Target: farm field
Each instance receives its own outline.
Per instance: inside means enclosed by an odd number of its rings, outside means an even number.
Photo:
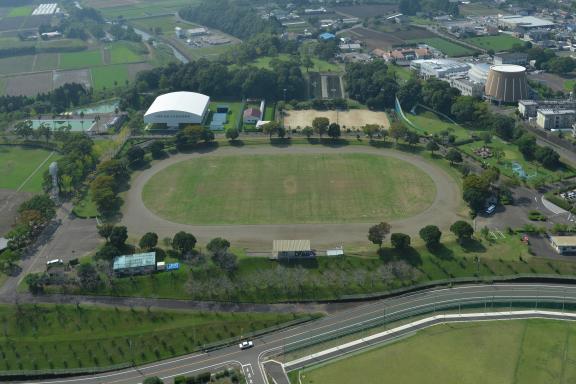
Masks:
[[[21,190],[27,192],[42,192],[42,187],[43,173],[48,167],[51,162],[58,159],[57,153],[51,156],[51,152],[43,149],[19,146],[0,145],[0,189],[6,189],[17,190],[37,169],[37,171],[26,183]],[[41,166],[40,165],[47,159],[50,159]]]
[[[35,8],[32,6],[19,6],[21,7],[16,7],[11,9],[8,14],[7,17],[16,17],[29,16]]]
[[[414,165],[396,159],[362,154],[343,155],[267,156],[232,156],[194,159],[175,164],[156,174],[144,187],[143,198],[147,207],[159,215],[171,221],[190,224],[243,224],[368,222],[376,220],[389,220],[411,216],[424,210],[434,201],[435,187],[432,179]],[[173,186],[167,190],[166,185]]]
[[[117,64],[119,65],[114,65],[95,67],[91,69],[93,87],[96,89],[107,89],[114,88],[120,86],[124,86],[129,79],[128,69],[126,65],[122,64]]]
[[[109,51],[110,57],[109,63],[113,65],[116,64],[142,62],[146,60],[146,55],[147,51],[144,45],[140,43],[122,42],[116,42],[109,46],[104,48]]]
[[[439,50],[443,53],[449,56],[457,57],[464,56],[471,56],[475,52],[471,49],[452,42],[443,38],[439,37],[429,37],[427,38],[419,38],[406,41],[409,43],[414,44],[423,43],[431,46]]]
[[[192,352],[207,344],[297,319],[303,316],[298,314],[232,313],[217,313],[182,311],[164,311],[137,309],[130,310],[66,305],[20,305],[18,311],[15,306],[1,305],[0,312],[6,336],[0,342],[3,358],[0,362],[0,370],[11,370],[61,369],[99,367],[129,363],[132,359],[137,365]]]
[[[332,122],[336,122],[343,127],[350,128],[360,128],[367,124],[375,124],[383,127],[387,129],[390,125],[388,117],[385,112],[378,112],[365,109],[351,109],[347,111],[338,111],[331,110],[321,111],[309,109],[311,110],[292,110],[287,112],[284,118],[285,126],[294,129],[300,127],[311,126],[313,119],[317,117],[327,117]]]
[[[40,73],[23,74],[4,78],[5,83],[5,87],[3,91],[5,94],[19,96],[17,95],[35,96],[39,93],[52,91],[53,87],[53,72],[42,72]]]
[[[374,4],[372,5],[363,5],[345,6],[341,6],[333,7],[332,10],[338,13],[351,16],[356,17],[363,19],[367,17],[375,17],[381,15],[386,15],[392,12],[396,12],[398,8],[396,5],[390,4]]]
[[[502,34],[497,36],[492,36],[470,37],[463,40],[467,42],[477,46],[484,49],[488,50],[492,49],[496,52],[505,51],[512,49],[515,44],[523,44],[523,41],[519,39],[512,36]]]
[[[88,68],[96,66],[103,65],[101,50],[97,48],[97,50],[78,52],[64,53],[60,54],[60,69],[73,69]]]
[[[115,18],[122,16],[127,19],[164,15],[176,12],[185,6],[195,2],[190,0],[165,0],[159,1],[143,0],[129,1],[115,0],[111,1],[103,0],[89,0],[88,4],[99,4],[97,5],[92,5],[99,7],[104,16],[108,18]]]
[[[467,4],[460,4],[459,7],[461,15],[466,16],[489,16],[493,15],[495,16],[499,14],[508,15],[509,13],[502,9],[488,6],[484,4],[478,3],[469,3]]]
[[[167,36],[169,35],[170,37],[174,35],[174,28],[178,26],[184,29],[197,27],[197,25],[189,22],[181,20],[173,16],[167,15],[169,16],[158,16],[146,18],[141,18],[132,20],[131,23],[133,26],[137,28],[147,32],[153,35],[156,30],[159,34]]]
[[[29,72],[32,70],[32,66],[34,57],[33,55],[28,55],[24,56],[19,56],[3,58],[0,58],[0,75],[15,74],[25,72]]]
[[[47,53],[41,54],[36,55],[34,62],[34,66],[33,71],[40,71],[53,70],[58,68],[59,59],[59,55],[56,53]]]
[[[301,384],[313,384],[328,383],[341,384],[355,382],[366,384],[383,383],[382,378],[386,376],[386,382],[438,384],[456,382],[463,384],[489,383],[496,384],[520,383],[529,384],[542,384],[556,382],[569,383],[576,381],[576,325],[573,321],[531,320],[497,321],[439,325],[420,331],[413,336],[379,348],[301,372]]]

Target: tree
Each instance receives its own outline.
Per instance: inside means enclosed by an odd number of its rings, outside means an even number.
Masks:
[[[43,273],[30,273],[25,277],[25,281],[31,293],[35,294],[43,292],[47,279],[46,275]]]
[[[34,134],[34,130],[32,125],[32,121],[28,120],[24,121],[22,121],[16,124],[14,130],[16,135],[20,136],[26,139]]]
[[[307,126],[302,129],[302,133],[308,138],[309,138],[313,135],[314,131],[313,127]]]
[[[52,132],[49,125],[47,123],[43,123],[37,128],[36,133],[39,136],[37,137],[44,136],[44,137],[45,139],[47,143],[52,135]]]
[[[397,97],[403,110],[409,111],[421,100],[422,94],[422,89],[419,79],[411,78],[401,86],[396,94],[396,98]]]
[[[227,240],[220,237],[218,237],[213,239],[208,243],[206,247],[210,252],[214,253],[227,251],[228,250],[230,246],[230,242]]]
[[[162,384],[164,383],[159,377],[155,376],[151,377],[148,377],[144,379],[143,384]]]
[[[451,148],[448,152],[445,157],[450,163],[450,165],[454,165],[454,163],[461,163],[463,160],[461,153],[457,150],[453,148]]]
[[[560,157],[558,153],[549,147],[538,147],[535,152],[534,157],[539,162],[545,167],[550,169],[554,169],[558,167],[560,163]]]
[[[411,146],[413,146],[419,143],[420,139],[419,135],[416,132],[408,130],[405,137],[406,142]]]
[[[392,233],[391,236],[391,243],[393,247],[399,250],[405,249],[409,247],[411,242],[410,236],[406,234],[402,233]]]
[[[223,251],[215,252],[212,256],[212,261],[220,268],[225,271],[229,273],[234,271],[237,267],[237,256],[227,250]]]
[[[114,228],[114,225],[110,224],[102,224],[97,227],[98,233],[101,237],[102,237],[108,242]]]
[[[380,128],[378,125],[374,124],[367,124],[362,128],[365,135],[366,135],[372,140],[374,136],[378,134],[380,132]]]
[[[122,252],[116,247],[110,243],[106,243],[101,249],[96,252],[95,258],[110,261],[121,254]]]
[[[239,136],[239,131],[235,128],[230,128],[226,130],[225,134],[226,138],[232,141],[236,140]]]
[[[439,245],[442,233],[438,227],[434,225],[429,225],[422,228],[419,232],[420,237],[425,243],[428,248],[433,248]]]
[[[463,198],[468,204],[472,211],[477,212],[483,209],[485,205],[486,201],[490,195],[490,183],[488,179],[479,176],[474,174],[471,174],[464,177],[463,182]]]
[[[461,221],[457,221],[450,226],[450,231],[456,236],[459,243],[461,244],[465,241],[471,240],[474,231],[472,227],[469,223],[459,220]]]
[[[277,131],[278,137],[283,139],[284,138],[285,138],[287,132],[285,127],[280,126]]]
[[[151,232],[147,232],[147,233],[143,235],[139,242],[139,246],[141,249],[148,250],[155,248],[158,242],[158,235],[155,233]]]
[[[534,159],[535,153],[537,148],[536,139],[534,136],[527,134],[523,134],[516,142],[519,150],[528,161]]]
[[[341,133],[340,127],[339,124],[335,123],[331,123],[328,128],[327,134],[333,139],[340,137]]]
[[[124,226],[115,226],[112,230],[109,239],[110,244],[117,248],[121,249],[123,248],[128,237],[127,230],[128,229]]]
[[[280,127],[279,123],[275,121],[270,121],[262,126],[263,133],[268,134],[270,140],[272,139],[272,135],[278,131]]]
[[[139,163],[143,161],[145,156],[145,151],[140,146],[136,145],[132,147],[127,151],[127,156],[129,163],[133,164],[135,163]]]
[[[55,202],[47,195],[37,195],[23,202],[18,208],[18,213],[21,214],[26,211],[34,211],[38,212],[40,220],[43,223],[47,222],[56,216]]]
[[[439,150],[439,147],[435,140],[432,139],[428,141],[426,145],[426,149],[430,151],[433,157],[435,151]]]
[[[315,117],[312,123],[312,126],[315,132],[322,138],[323,135],[327,133],[328,128],[330,124],[329,119],[325,117]]]
[[[2,252],[0,252],[0,271],[8,272],[6,271],[8,271],[15,266],[15,263],[20,260],[20,252],[16,250],[11,249],[7,249]]]
[[[396,144],[397,144],[399,139],[403,139],[406,135],[408,131],[407,127],[401,122],[400,121],[396,121],[391,124],[391,125],[389,129],[389,133],[390,137],[394,139]]]
[[[177,251],[183,256],[189,253],[193,250],[195,246],[197,241],[194,235],[187,233],[183,231],[180,231],[173,237],[172,242],[172,248]]]
[[[78,276],[78,280],[81,288],[88,291],[91,291],[97,288],[101,281],[100,277],[95,267],[91,264],[80,264],[77,269]]]
[[[164,142],[157,140],[150,145],[150,151],[153,159],[159,159],[163,158],[166,154],[164,150],[165,147]]]
[[[378,244],[380,249],[384,241],[385,237],[390,231],[390,224],[383,222],[372,226],[371,225],[368,235],[368,239],[374,244]]]

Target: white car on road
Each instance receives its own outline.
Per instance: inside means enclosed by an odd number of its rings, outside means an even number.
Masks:
[[[254,346],[252,341],[244,341],[239,344],[239,348],[242,350],[248,349]]]

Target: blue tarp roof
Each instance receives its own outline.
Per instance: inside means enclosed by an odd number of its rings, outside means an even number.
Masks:
[[[336,36],[334,34],[326,32],[319,35],[319,38],[323,40],[327,40],[334,39]]]

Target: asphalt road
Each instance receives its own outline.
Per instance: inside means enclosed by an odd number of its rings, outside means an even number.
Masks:
[[[255,339],[253,348],[242,351],[236,346],[221,349],[207,353],[198,353],[130,369],[93,376],[36,381],[42,383],[90,384],[97,383],[141,383],[146,376],[158,376],[170,383],[175,376],[196,374],[209,370],[213,371],[226,366],[237,366],[242,368],[249,384],[263,384],[267,383],[262,370],[262,363],[287,347],[337,331],[343,331],[347,328],[357,326],[362,323],[373,321],[384,316],[390,317],[424,308],[439,308],[444,305],[461,303],[472,300],[480,302],[534,300],[576,301],[576,286],[545,284],[496,284],[492,285],[473,285],[424,291],[369,303],[337,312],[318,320],[280,331]]]

